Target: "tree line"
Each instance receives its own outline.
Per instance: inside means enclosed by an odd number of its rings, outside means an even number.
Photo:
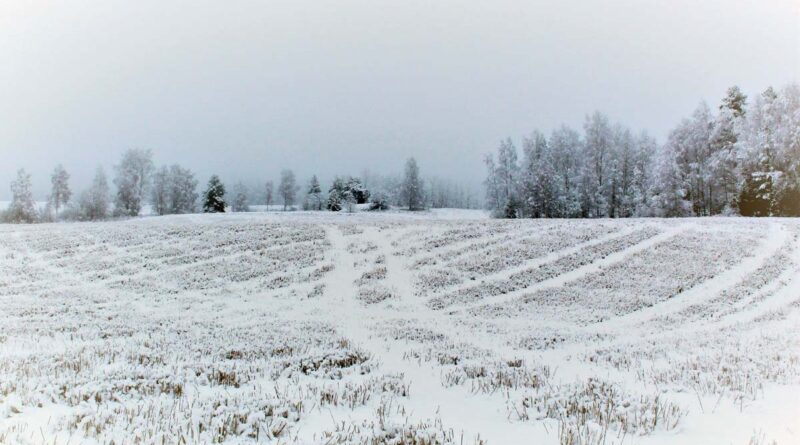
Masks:
[[[486,206],[495,217],[516,218],[573,218],[655,216],[663,217],[702,216],[724,214],[750,216],[800,216],[800,86],[791,84],[777,91],[770,87],[751,101],[737,86],[729,88],[715,113],[704,102],[699,105],[691,116],[682,120],[670,133],[665,143],[660,145],[645,132],[635,133],[621,124],[611,124],[604,114],[597,111],[586,118],[582,133],[564,125],[546,136],[537,130],[521,140],[522,156],[520,160],[515,142],[508,138],[500,143],[496,155],[487,155]]]
[[[155,168],[152,150],[130,149],[124,153],[121,160],[114,168],[113,192],[103,168],[98,167],[91,185],[74,199],[69,183],[70,175],[59,163],[51,174],[51,191],[44,209],[37,208],[32,192],[31,176],[24,169],[18,171],[16,179],[11,183],[12,201],[0,217],[4,222],[19,223],[47,222],[59,220],[92,221],[116,217],[140,216],[145,205],[150,204],[152,213],[160,215],[194,213],[199,211],[210,213],[249,211],[254,201],[248,188],[241,182],[237,182],[229,193],[218,175],[212,175],[202,193],[197,193],[198,181],[192,171],[177,164]],[[262,202],[269,210],[278,198],[284,210],[292,210],[300,206],[306,210],[353,211],[362,203],[369,210],[386,210],[392,207],[399,207],[414,211],[431,207],[456,206],[471,203],[463,198],[468,195],[463,189],[448,183],[432,179],[426,186],[414,157],[407,160],[403,176],[340,176],[335,178],[325,194],[316,174],[312,176],[305,188],[299,186],[293,170],[282,170],[277,188],[271,180],[265,183]]]

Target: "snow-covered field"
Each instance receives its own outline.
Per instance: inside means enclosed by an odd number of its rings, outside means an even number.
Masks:
[[[291,212],[167,217],[100,223],[0,226],[0,444],[354,443],[359,444],[554,444],[603,443],[800,444],[800,220],[724,218],[672,220],[487,220],[480,213],[350,214]]]

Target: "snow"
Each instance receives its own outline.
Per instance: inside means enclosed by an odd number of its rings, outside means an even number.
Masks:
[[[0,443],[266,443],[399,443],[400,438],[443,444],[590,443],[623,444],[800,442],[800,220],[778,219],[491,220],[484,211],[441,209],[418,212],[286,212],[269,210],[243,213],[178,215],[107,222],[0,226]]]

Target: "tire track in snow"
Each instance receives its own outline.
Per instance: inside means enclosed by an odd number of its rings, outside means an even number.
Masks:
[[[486,306],[509,303],[518,298],[534,292],[546,289],[558,288],[568,283],[582,278],[590,274],[595,273],[623,261],[630,256],[646,250],[679,234],[694,226],[689,223],[684,223],[671,227],[656,235],[624,249],[610,254],[603,258],[569,271],[531,285],[527,287],[469,304],[465,304],[458,308],[449,308],[444,310],[450,314],[463,313]],[[612,240],[625,235],[619,235],[611,238]]]
[[[359,275],[353,266],[355,257],[347,249],[347,242],[338,227],[327,226],[326,230],[331,244],[330,253],[334,268],[326,279],[323,299],[328,306],[325,311],[338,332],[352,341],[355,345],[369,351],[379,364],[383,372],[402,373],[410,385],[410,396],[397,401],[414,420],[431,420],[440,418],[445,428],[451,428],[468,440],[479,437],[491,444],[514,443],[524,443],[530,436],[532,425],[509,423],[501,395],[477,395],[462,387],[444,388],[441,384],[439,370],[425,363],[416,363],[403,359],[405,343],[377,337],[368,324],[378,324],[382,321],[388,321],[387,315],[397,316],[395,312],[389,312],[380,304],[364,307],[356,298],[357,290],[354,283]],[[367,228],[364,236],[373,240],[380,240],[380,248],[386,256],[388,274],[405,300],[409,295],[410,284],[408,271],[403,269],[402,259],[393,257],[386,249],[388,241],[375,228]],[[428,318],[416,311],[421,309],[418,302],[408,300],[414,312],[405,315],[415,318]]]
[[[468,281],[444,288],[434,293],[429,294],[427,298],[434,298],[458,292],[477,287],[488,282],[500,281],[509,279],[513,275],[537,268],[549,263],[557,261],[563,258],[577,253],[586,248],[590,248],[594,246],[630,235],[630,234],[642,229],[642,227],[632,224],[618,230],[591,240],[577,244],[567,248],[549,253],[543,256],[532,258],[517,266],[512,267],[493,273],[481,276],[481,282],[477,284],[473,282]]]
[[[588,326],[583,330],[591,332],[607,332],[611,329],[623,329],[644,323],[655,317],[676,313],[694,304],[706,302],[717,296],[723,291],[738,284],[767,261],[789,241],[790,235],[784,226],[772,222],[770,226],[769,235],[752,254],[733,267],[673,297],[645,308]],[[681,330],[685,330],[686,324],[681,324]],[[708,325],[707,321],[701,324]]]
[[[519,232],[512,230],[507,230],[480,237],[467,239],[430,251],[410,256],[412,262],[426,261],[438,258],[447,258],[448,261],[461,258],[475,253],[483,252],[528,238],[537,237],[544,231],[551,231],[558,227],[552,224],[552,226],[536,227],[528,227]],[[473,247],[477,244],[484,244],[476,252]]]
[[[738,306],[741,310],[724,316],[718,320],[712,322],[690,327],[697,331],[707,328],[712,329],[718,329],[731,326],[740,323],[748,323],[772,311],[779,310],[794,302],[800,295],[800,238],[795,238],[789,268],[774,281],[781,284],[770,288],[764,300],[753,303],[753,299],[764,294],[759,292],[753,294],[752,298]]]

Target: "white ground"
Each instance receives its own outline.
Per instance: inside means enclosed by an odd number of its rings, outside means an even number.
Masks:
[[[785,444],[800,443],[800,220],[725,218],[675,220],[491,221],[478,211],[440,211],[419,214],[339,214],[307,212],[194,215],[87,224],[0,225],[0,443],[480,443]]]

